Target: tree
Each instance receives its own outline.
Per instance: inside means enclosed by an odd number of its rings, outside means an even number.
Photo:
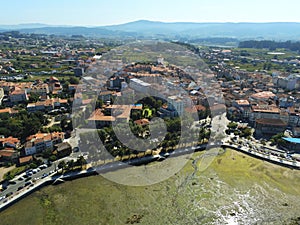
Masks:
[[[67,165],[69,169],[73,170],[74,166],[75,165],[74,160],[69,160],[71,161],[68,161]]]
[[[240,136],[243,137],[248,137],[252,135],[252,131],[251,128],[247,127],[248,128],[242,129]]]
[[[37,168],[37,164],[35,163],[30,163],[29,167],[32,169],[33,169]]]
[[[86,161],[83,156],[79,156],[77,159],[77,164],[81,166],[81,170],[83,166],[85,163],[86,165]]]
[[[238,126],[238,124],[234,122],[230,122],[227,127],[230,129],[235,130]]]
[[[60,161],[58,165],[58,168],[61,169],[62,169],[62,174],[66,166],[66,162],[63,160],[64,161]]]
[[[102,108],[104,103],[103,104],[103,100],[99,99],[96,101],[96,105],[95,108]]]
[[[39,95],[35,93],[30,93],[29,100],[28,99],[29,103],[34,103],[38,101],[39,99]]]
[[[70,77],[69,82],[71,84],[79,84],[79,79],[75,77]]]
[[[49,161],[53,162],[56,161],[57,157],[55,155],[51,155],[49,158]]]

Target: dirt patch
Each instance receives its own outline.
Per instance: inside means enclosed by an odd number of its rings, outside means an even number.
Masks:
[[[7,167],[0,167],[0,181],[4,180],[3,179],[4,174],[5,174],[9,171],[15,168],[15,166],[13,166],[9,167],[5,168]]]

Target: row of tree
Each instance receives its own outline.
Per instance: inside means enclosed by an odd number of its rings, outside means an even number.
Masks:
[[[289,41],[283,42],[277,42],[269,40],[258,41],[254,40],[251,40],[247,41],[243,41],[239,43],[239,48],[252,48],[263,49],[276,50],[277,48],[281,48],[288,49],[294,51],[300,51],[300,42],[293,42]]]

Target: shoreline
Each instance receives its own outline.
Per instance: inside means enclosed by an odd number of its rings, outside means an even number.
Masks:
[[[123,169],[132,165],[135,166],[146,164],[156,161],[158,161],[159,157],[155,157],[151,157],[143,158],[141,163],[141,159],[133,161],[123,162],[118,161],[110,163],[87,170],[83,170],[79,172],[71,172],[67,174],[61,175],[54,175],[51,177],[46,178],[41,182],[29,188],[23,192],[11,198],[3,204],[0,205],[0,212],[8,208],[22,199],[26,197],[32,193],[46,186],[50,185],[54,185],[68,181],[90,176],[99,175],[102,173]],[[187,149],[184,151],[173,151],[169,156],[175,157],[187,154],[194,152],[204,151],[208,149],[221,147],[225,152],[227,148],[228,149],[241,153],[260,160],[266,161],[274,165],[283,167],[291,169],[295,169],[300,170],[299,162],[295,163],[297,165],[289,164],[283,160],[282,161],[269,158],[265,157],[261,154],[258,153],[254,154],[254,152],[248,149],[246,150],[234,145],[229,145],[223,144],[221,145],[204,145]]]

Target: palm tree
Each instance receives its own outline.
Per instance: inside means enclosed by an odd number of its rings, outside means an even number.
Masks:
[[[68,160],[67,166],[68,164],[69,169],[73,170],[75,163],[74,165],[74,160],[73,159],[69,161]]]
[[[63,160],[64,161],[60,161],[58,165],[58,168],[61,169],[62,169],[62,174],[64,171],[65,166],[66,168],[66,162]]]
[[[86,161],[83,156],[79,156],[77,159],[77,163],[81,166],[81,170],[83,166],[86,162]]]

